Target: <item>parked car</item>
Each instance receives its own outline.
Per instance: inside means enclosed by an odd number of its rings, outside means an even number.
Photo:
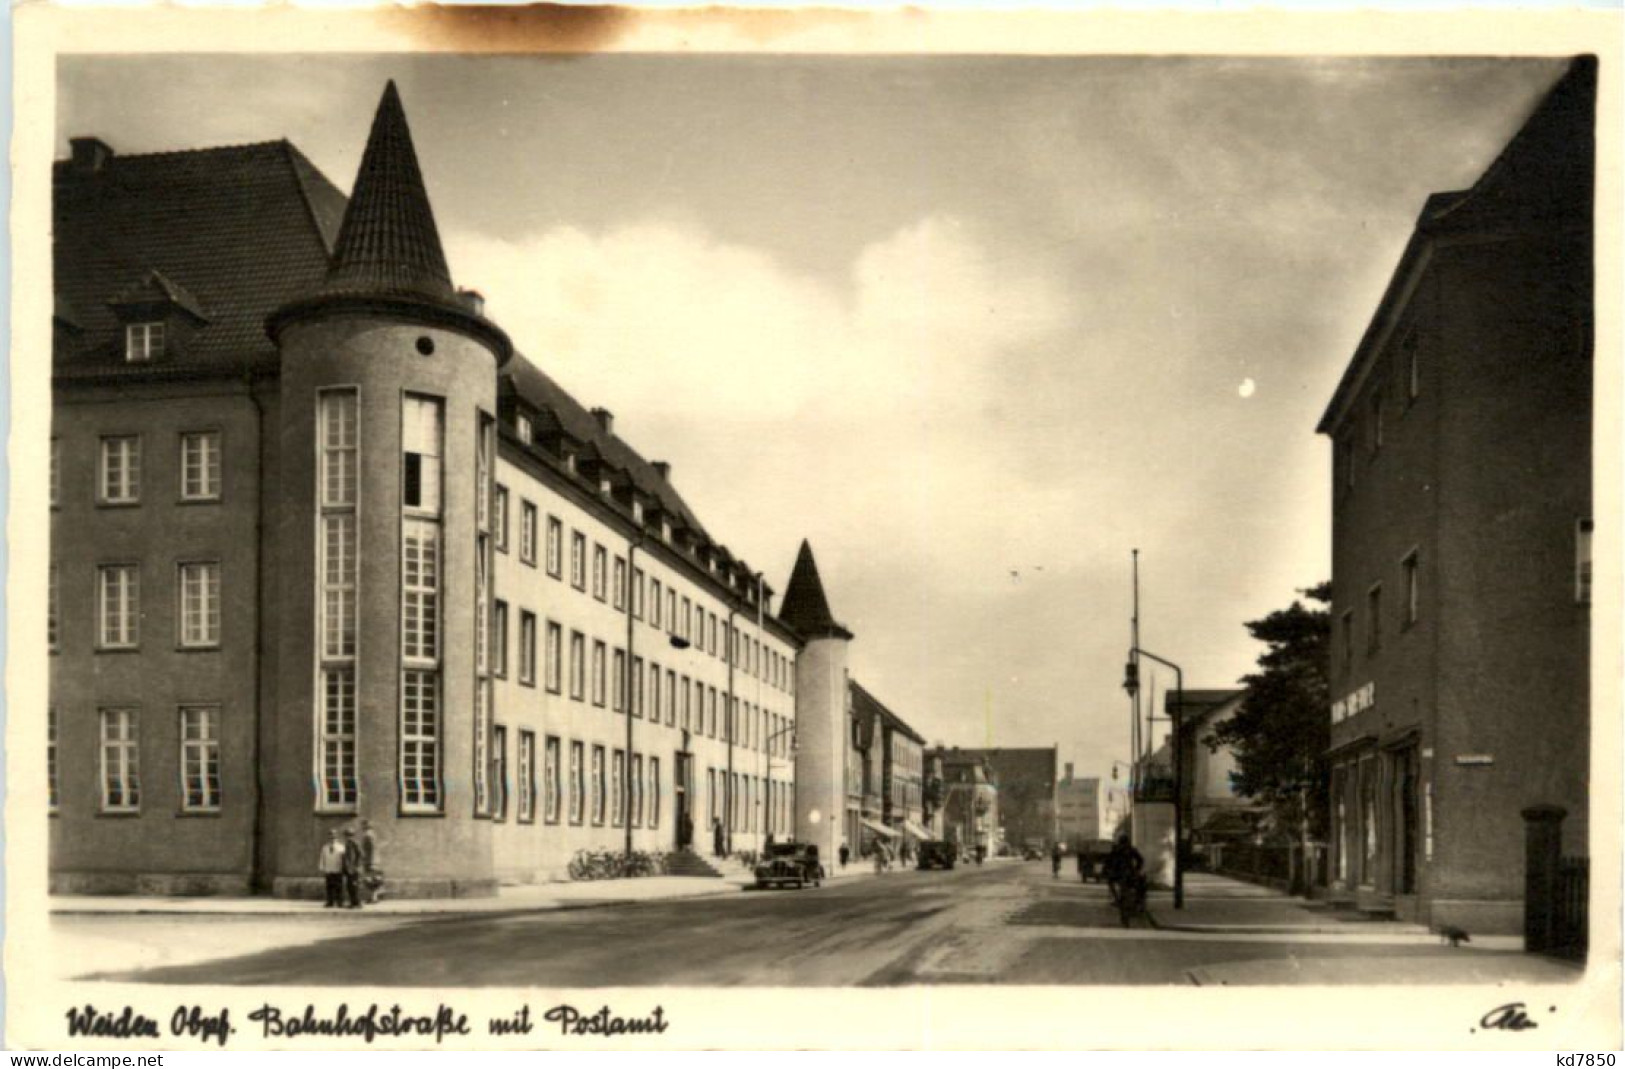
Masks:
[[[1113,841],[1106,839],[1084,841],[1078,848],[1078,854],[1083,859],[1080,874],[1083,881],[1087,882],[1092,879],[1098,882],[1104,882],[1103,866],[1106,858],[1113,848]]]
[[[952,843],[944,841],[922,841],[919,845],[917,867],[920,870],[939,868],[951,870],[955,867],[956,857],[956,849]]]
[[[825,873],[820,861],[816,845],[790,842],[773,844],[765,849],[754,870],[756,888],[763,889],[776,885],[793,885],[798,889],[809,883],[819,887]]]

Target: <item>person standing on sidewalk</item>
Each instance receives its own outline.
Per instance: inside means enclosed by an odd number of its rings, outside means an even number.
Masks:
[[[342,848],[343,852],[342,875],[347,908],[354,909],[361,909],[360,886],[362,871],[362,851],[355,838],[353,829],[346,829],[343,834]]]
[[[723,858],[725,854],[725,841],[723,825],[719,817],[713,820],[713,850],[715,858]]]
[[[359,830],[357,840],[361,855],[361,879],[364,901],[368,904],[375,904],[380,899],[383,880],[376,840],[369,821],[363,818],[359,823]]]
[[[324,908],[341,908],[344,904],[345,885],[344,872],[346,849],[338,830],[334,829],[329,834],[328,840],[321,849],[319,855],[318,867],[324,878],[325,884],[325,897]]]
[[[1057,841],[1052,844],[1051,852],[1052,868],[1052,878],[1058,878],[1061,868],[1063,852],[1061,844]]]
[[[838,852],[838,856],[840,865],[843,870],[847,867],[850,857],[850,847],[844,840],[840,846]]]

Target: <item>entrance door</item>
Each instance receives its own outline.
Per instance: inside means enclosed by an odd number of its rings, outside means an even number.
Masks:
[[[1419,844],[1418,754],[1414,747],[1396,752],[1394,765],[1398,791],[1395,843],[1395,893],[1408,895],[1416,893],[1417,875],[1417,852]]]
[[[694,822],[691,809],[692,789],[692,754],[679,752],[675,754],[674,771],[676,846],[679,850],[692,846]]]

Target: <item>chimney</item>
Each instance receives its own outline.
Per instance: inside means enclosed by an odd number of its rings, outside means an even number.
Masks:
[[[651,466],[662,480],[669,482],[670,478],[671,466],[669,462],[665,461],[652,461]]]
[[[602,407],[591,409],[591,414],[598,424],[600,428],[605,434],[613,434],[613,414],[608,410]]]
[[[1067,762],[1064,767],[1065,769],[1065,779],[1068,783],[1073,780],[1073,774],[1074,764],[1071,762]]]
[[[70,138],[71,154],[71,166],[74,171],[82,173],[99,173],[114,154],[113,149],[100,139],[91,137]]]
[[[476,316],[484,316],[485,299],[479,291],[471,289],[460,289],[457,294],[459,302],[467,312]]]

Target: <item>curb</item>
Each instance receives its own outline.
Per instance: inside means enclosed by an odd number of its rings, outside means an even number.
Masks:
[[[1435,934],[1420,928],[1407,927],[1402,929],[1376,930],[1366,927],[1350,930],[1350,926],[1259,925],[1188,924],[1168,923],[1157,920],[1154,924],[1159,930],[1192,933],[1226,934],[1287,935],[1297,934],[1330,935],[1343,935],[1357,938],[1372,937],[1391,938],[1395,936],[1427,936]]]

